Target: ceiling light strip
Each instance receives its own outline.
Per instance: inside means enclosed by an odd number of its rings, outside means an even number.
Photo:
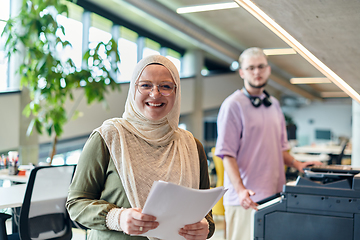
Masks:
[[[263,49],[265,55],[269,56],[272,55],[285,55],[296,54],[296,51],[294,49],[290,48],[276,48],[272,49]]]
[[[226,9],[237,8],[240,6],[237,3],[233,2],[229,2],[227,3],[209,4],[205,5],[201,5],[193,6],[178,8],[176,12],[179,14],[191,13],[198,12],[209,11]]]
[[[327,83],[331,83],[331,80],[327,78],[314,78],[308,77],[310,78],[292,78],[290,79],[290,83],[295,84],[316,84]]]
[[[344,92],[321,92],[321,97],[326,98],[341,98],[348,97],[348,95]]]
[[[347,93],[350,97],[354,99],[360,103],[360,95],[342,79],[317,58],[309,51],[303,46],[293,37],[288,33],[253,3],[249,0],[235,0],[239,5],[245,9],[260,21],[266,26],[294,49],[315,67],[327,77],[342,90]]]

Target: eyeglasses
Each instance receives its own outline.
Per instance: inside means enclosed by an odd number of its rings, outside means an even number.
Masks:
[[[252,66],[252,65],[246,68],[245,69],[245,70],[252,71],[253,71],[257,68],[260,70],[258,71],[262,71],[267,67],[269,66],[265,64],[261,64],[257,66]]]
[[[146,95],[150,94],[153,90],[155,86],[156,86],[159,93],[163,96],[168,96],[173,92],[176,87],[176,86],[174,83],[170,82],[162,82],[158,85],[154,85],[152,82],[148,81],[140,81],[136,84],[134,84],[138,87],[138,91],[142,94]]]

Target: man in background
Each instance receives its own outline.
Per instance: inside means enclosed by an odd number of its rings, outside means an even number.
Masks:
[[[252,209],[257,210],[258,201],[280,192],[286,181],[285,177],[284,164],[290,167],[295,167],[298,171],[303,172],[303,168],[312,164],[322,164],[318,162],[309,162],[303,163],[295,160],[288,152],[289,148],[284,117],[279,102],[264,90],[271,72],[266,56],[261,48],[248,48],[240,56],[239,61],[241,65],[239,73],[244,82],[244,88],[237,90],[223,101],[217,118],[218,134],[215,154],[223,159],[225,172],[224,181],[224,187],[228,189],[224,197],[226,228],[226,235],[228,240],[250,240],[251,235],[251,219]]]

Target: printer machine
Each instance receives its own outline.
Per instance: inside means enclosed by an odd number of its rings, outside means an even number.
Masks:
[[[253,232],[253,240],[356,240],[360,240],[360,168],[357,169],[350,166],[340,165],[330,165],[326,166],[315,166],[304,169],[304,176],[299,176],[294,184],[287,184],[283,186],[283,191],[259,202],[259,210],[254,213]]]

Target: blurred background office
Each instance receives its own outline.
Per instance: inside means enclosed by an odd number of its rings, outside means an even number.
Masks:
[[[342,151],[342,145],[346,139],[346,151],[343,158],[345,164],[360,165],[360,150],[350,146],[359,145],[360,128],[359,85],[357,80],[360,75],[358,66],[360,33],[356,30],[360,22],[359,12],[360,3],[355,0],[339,3],[335,0],[331,0],[325,3],[308,0],[299,2],[282,0],[275,5],[263,0],[245,1],[194,0],[79,0],[74,3],[63,1],[69,7],[69,16],[57,15],[57,20],[65,29],[65,38],[74,46],[61,53],[63,58],[71,58],[80,70],[82,55],[86,49],[93,48],[99,41],[108,41],[111,37],[116,39],[121,60],[120,69],[117,80],[122,92],[112,92],[105,97],[110,108],[104,109],[101,104],[87,105],[80,90],[75,92],[75,101],[79,101],[80,118],[67,122],[64,132],[57,144],[57,153],[52,164],[76,163],[82,148],[92,129],[99,127],[105,119],[122,116],[131,72],[137,61],[150,54],[161,54],[171,59],[180,71],[182,84],[182,102],[180,126],[189,130],[202,141],[212,164],[211,148],[215,146],[217,112],[224,99],[237,89],[242,89],[243,83],[237,72],[238,66],[237,59],[244,48],[255,46],[264,48],[273,71],[267,89],[269,93],[279,99],[288,124],[288,133],[295,154],[328,155],[330,165]],[[21,164],[47,162],[52,143],[49,136],[34,133],[29,137],[25,135],[30,120],[21,114],[28,101],[27,95],[20,88],[20,79],[16,71],[18,62],[15,57],[9,59],[0,51],[0,110],[1,116],[0,137],[0,153],[5,154],[12,150],[19,151]],[[1,0],[0,19],[0,32],[4,27],[7,20],[18,13],[23,0]],[[318,147],[330,146],[331,150],[304,150],[299,147]],[[73,102],[69,101],[66,106],[67,110],[72,110]],[[209,5],[223,9],[210,10],[204,6]],[[200,11],[190,7],[200,4]],[[7,40],[2,36],[0,46]]]

